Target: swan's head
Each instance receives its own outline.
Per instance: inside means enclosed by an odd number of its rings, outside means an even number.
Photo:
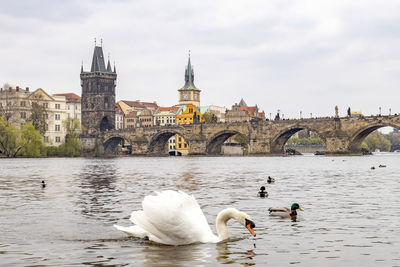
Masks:
[[[243,212],[240,212],[239,219],[238,221],[248,229],[250,233],[254,236],[256,236],[255,231],[254,233],[255,223],[251,220],[250,216]]]

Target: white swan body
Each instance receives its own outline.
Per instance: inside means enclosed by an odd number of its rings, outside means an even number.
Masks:
[[[170,245],[184,245],[194,243],[216,243],[229,238],[229,232],[226,224],[229,219],[233,218],[243,225],[247,227],[252,234],[255,235],[253,229],[255,226],[248,215],[233,208],[229,208],[222,211],[218,214],[216,221],[216,225],[218,236],[213,234],[201,209],[194,197],[182,192],[167,190],[168,191],[156,192],[156,195],[150,195],[145,197],[142,203],[142,210],[132,212],[130,219],[135,225],[128,227],[114,225],[117,229],[126,233],[131,236],[142,238],[146,237],[153,242]]]

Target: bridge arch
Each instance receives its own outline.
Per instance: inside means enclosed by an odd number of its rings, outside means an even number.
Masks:
[[[286,151],[284,151],[284,147],[287,142],[291,136],[300,131],[306,129],[317,134],[323,141],[326,145],[326,139],[324,135],[320,133],[317,129],[312,128],[308,126],[297,125],[292,127],[286,128],[282,131],[277,134],[274,138],[272,138],[270,145],[270,153],[275,154],[282,154]]]
[[[121,153],[126,140],[128,144],[130,142],[123,137],[118,135],[117,135],[109,137],[103,144],[104,148],[104,154],[107,155],[117,155]],[[129,148],[124,148],[127,149]],[[131,152],[130,150],[129,153]]]
[[[206,151],[207,154],[216,155],[221,154],[221,149],[224,142],[229,138],[235,135],[239,135],[243,138],[249,142],[248,137],[242,133],[238,131],[234,130],[222,130],[224,131],[219,132],[211,137],[207,142]]]
[[[181,132],[173,129],[169,129],[171,130],[166,130],[158,132],[153,136],[152,137],[149,144],[148,151],[149,153],[159,155],[166,155],[168,152],[168,140],[175,135],[179,135],[182,137],[189,143],[189,142],[184,136]]]
[[[395,123],[390,121],[386,122],[380,121],[379,122],[365,126],[360,129],[353,134],[350,139],[349,142],[349,149],[348,147],[349,152],[354,153],[360,153],[361,151],[361,147],[362,143],[367,136],[376,130],[380,128],[387,127],[391,127],[395,128],[400,129],[400,124]]]

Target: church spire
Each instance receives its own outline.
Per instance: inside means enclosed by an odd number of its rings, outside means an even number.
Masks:
[[[81,67],[81,73],[83,73],[83,62],[82,60]]]
[[[107,67],[106,71],[107,69],[107,72],[112,72],[110,61],[110,55],[108,55],[108,60]]]
[[[190,51],[189,49],[188,62],[188,63],[185,70],[185,84],[183,88],[180,89],[182,90],[198,90],[194,84],[194,73],[193,68],[191,64],[190,55]]]

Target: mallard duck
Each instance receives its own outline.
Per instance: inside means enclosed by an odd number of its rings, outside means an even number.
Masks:
[[[275,181],[275,179],[270,176],[268,176],[267,182],[270,183],[274,183]]]
[[[296,210],[299,209],[300,211],[304,211],[303,210],[299,205],[298,203],[293,203],[290,209],[286,207],[280,208],[269,208],[269,215],[273,216],[286,217],[295,217],[297,214]]]
[[[43,189],[44,188],[46,187],[45,181],[43,179],[41,183]]]
[[[372,165],[371,170],[375,170],[375,167],[373,166]]]
[[[262,198],[268,197],[268,192],[264,190],[266,190],[265,186],[261,186],[260,189],[259,193],[258,191],[258,195],[261,199]]]
[[[380,168],[385,168],[387,166],[385,165],[380,164],[379,167]]]

